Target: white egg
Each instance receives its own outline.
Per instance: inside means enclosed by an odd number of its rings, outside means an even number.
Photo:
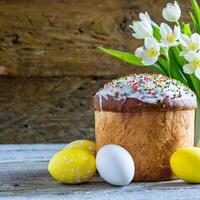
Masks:
[[[96,166],[99,173],[102,178],[107,182],[113,185],[119,186],[123,186],[127,185],[132,181],[134,176],[135,170],[134,162],[132,157],[128,151],[122,147],[117,145],[110,144],[103,147],[98,151],[96,158]]]

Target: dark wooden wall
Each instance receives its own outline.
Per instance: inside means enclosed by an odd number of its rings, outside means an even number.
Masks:
[[[143,68],[137,68],[100,53],[95,47],[101,46],[133,52],[139,43],[131,37],[131,32],[129,28],[130,23],[138,18],[138,14],[142,11],[149,11],[153,19],[161,22],[161,9],[169,0],[56,0],[0,0],[0,7],[0,115],[0,143],[27,143],[50,142],[67,142],[79,138],[94,138],[94,124],[92,106],[92,99],[95,91],[110,79],[134,72],[149,71],[149,69]],[[186,16],[189,10],[189,0],[181,0],[180,2],[185,16]],[[187,21],[187,17],[182,18]]]

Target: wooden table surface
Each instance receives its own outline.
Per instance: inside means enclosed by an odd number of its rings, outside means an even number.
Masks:
[[[0,198],[5,200],[10,199],[14,200],[18,199],[22,200],[27,199],[31,200],[32,199],[50,199],[59,200],[63,199],[78,200],[78,199],[85,200],[93,199],[110,200],[108,199],[117,200],[125,199],[142,200],[152,200],[156,199],[163,200],[176,200],[174,199],[183,200],[189,199],[192,200],[200,199],[200,185],[196,184],[186,184],[180,180],[163,182],[141,183],[132,183],[125,187],[115,187],[108,184],[103,181],[98,177],[94,177],[89,183],[78,185],[67,185],[61,184],[54,180],[48,173],[47,168],[48,162],[54,153],[61,149],[66,145],[64,144],[34,144],[32,145],[0,145]]]

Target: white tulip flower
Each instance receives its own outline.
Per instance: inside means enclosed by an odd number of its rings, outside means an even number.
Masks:
[[[149,38],[145,38],[144,45],[144,47],[140,47],[136,49],[135,54],[137,56],[141,58],[142,58],[142,62],[145,66],[152,65],[156,63],[160,54],[160,46],[158,42],[154,39],[150,37]]]
[[[139,17],[141,21],[134,21],[132,25],[130,25],[130,28],[133,29],[134,33],[131,35],[137,39],[144,39],[144,38],[153,36],[153,31],[151,23],[151,20],[147,12],[146,11],[144,15],[144,13],[141,13],[140,12]]]
[[[189,63],[183,66],[183,69],[186,74],[192,74],[194,73],[199,80],[200,78],[200,52],[191,52],[189,53],[184,56],[185,58]]]
[[[180,32],[180,27],[178,26],[174,26],[174,30],[171,29],[170,26],[164,23],[161,23],[160,28],[160,32],[162,39],[161,45],[164,46],[169,46],[167,47],[173,46],[177,46],[179,44],[178,39],[180,38],[181,30]]]
[[[174,4],[170,3],[166,4],[168,5],[163,9],[162,14],[164,19],[170,22],[178,22],[179,18],[180,20],[181,14],[181,10],[177,2],[175,1],[174,0]]]
[[[190,52],[194,52],[200,50],[200,35],[197,33],[195,33],[190,36],[192,37],[187,36],[189,35],[181,34],[181,38],[180,36],[179,41],[181,43],[184,48],[184,51],[180,52],[180,55],[183,56],[188,53]]]

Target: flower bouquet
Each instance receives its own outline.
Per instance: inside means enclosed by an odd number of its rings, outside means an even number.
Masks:
[[[193,27],[188,23],[180,22],[181,10],[177,2],[167,4],[167,6],[163,9],[162,14],[163,18],[167,21],[174,24],[173,28],[165,23],[161,23],[161,25],[156,24],[156,22],[152,21],[148,13],[147,12],[139,14],[140,21],[134,21],[130,27],[133,31],[132,36],[137,39],[144,39],[144,46],[137,48],[134,54],[121,51],[113,50],[104,48],[100,48],[100,50],[107,54],[111,55],[135,66],[148,66],[158,73],[172,78],[178,80],[192,89],[196,93],[198,101],[198,108],[196,109],[195,142],[196,144],[200,138],[200,9],[196,1],[197,0],[191,0],[192,8],[190,14]]]

